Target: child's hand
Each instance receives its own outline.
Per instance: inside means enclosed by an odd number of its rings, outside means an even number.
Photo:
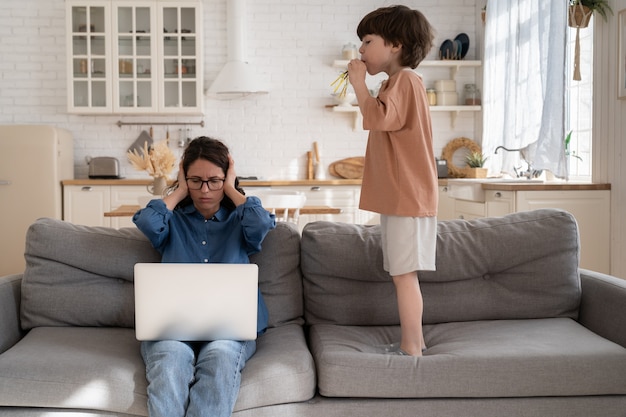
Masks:
[[[365,82],[366,74],[367,69],[365,63],[359,59],[352,59],[348,64],[348,74],[350,83],[354,86]]]

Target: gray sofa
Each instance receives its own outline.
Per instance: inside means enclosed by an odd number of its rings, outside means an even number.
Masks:
[[[570,214],[556,210],[539,210],[490,219],[439,222],[436,272],[420,273],[425,306],[424,316],[427,353],[421,358],[382,355],[380,345],[400,340],[394,286],[383,269],[378,227],[325,222],[308,223],[301,234],[283,222],[268,235],[261,252],[250,259],[259,265],[261,288],[270,311],[270,329],[258,339],[258,350],[245,369],[234,416],[552,416],[626,416],[626,280],[577,269],[579,256],[577,224]],[[0,416],[147,416],[145,371],[133,329],[133,265],[137,262],[159,262],[159,257],[139,231],[129,228],[119,230],[79,226],[51,219],[39,219],[28,231],[25,255],[27,264],[24,274],[0,278]]]

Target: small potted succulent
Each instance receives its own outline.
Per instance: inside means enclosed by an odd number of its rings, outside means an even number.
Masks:
[[[486,178],[488,170],[483,167],[485,162],[489,158],[480,152],[473,152],[466,156],[466,162],[468,167],[463,170],[467,178]]]

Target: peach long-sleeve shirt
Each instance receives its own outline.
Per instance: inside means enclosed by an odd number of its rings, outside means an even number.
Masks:
[[[364,129],[369,130],[360,202],[361,209],[388,215],[411,217],[431,217],[437,215],[438,197],[438,185],[436,165],[433,149],[431,120],[426,93],[421,77],[409,69],[404,69],[393,75],[382,85],[377,98],[373,97],[367,99],[361,106]]]

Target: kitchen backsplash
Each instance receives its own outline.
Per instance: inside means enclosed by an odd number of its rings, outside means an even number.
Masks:
[[[135,171],[126,160],[126,151],[143,130],[149,130],[152,123],[204,121],[204,127],[193,125],[152,125],[155,140],[165,139],[168,130],[172,149],[180,155],[179,140],[206,134],[221,139],[229,145],[236,161],[238,175],[270,179],[300,179],[306,176],[306,154],[315,140],[319,143],[322,160],[326,164],[339,159],[364,154],[367,132],[353,129],[352,114],[332,112],[324,106],[332,104],[330,84],[340,71],[332,66],[333,60],[340,59],[342,46],[349,42],[360,44],[354,30],[362,16],[373,9],[392,3],[369,0],[345,0],[339,3],[317,0],[302,3],[283,0],[256,0],[247,2],[246,56],[269,81],[270,94],[234,100],[204,99],[204,117],[102,116],[86,116],[68,115],[66,109],[66,43],[65,1],[31,0],[27,2],[0,2],[0,54],[3,58],[0,62],[0,124],[49,124],[70,129],[75,139],[75,178],[86,178],[88,173],[86,157],[111,156],[120,159],[120,174],[127,178],[144,178],[147,173]],[[481,34],[480,12],[484,0],[441,0],[434,4],[429,0],[415,0],[402,3],[422,10],[437,30],[437,38],[430,59],[434,59],[442,41],[465,31],[470,37],[470,49],[466,59],[480,59],[477,38]],[[226,60],[226,0],[212,0],[203,2],[205,51],[205,89],[209,86]],[[435,152],[439,155],[448,141],[457,137],[467,137],[480,141],[475,135],[479,130],[480,117],[471,112],[459,112],[453,128],[449,112],[433,113]],[[424,74],[427,87],[432,85],[435,79],[447,79],[451,74],[449,68],[421,70]],[[461,69],[457,81],[457,90],[461,95],[464,82],[474,82],[474,69]],[[117,127],[118,120],[147,122],[142,125]],[[380,78],[370,78],[370,84],[377,84]]]

